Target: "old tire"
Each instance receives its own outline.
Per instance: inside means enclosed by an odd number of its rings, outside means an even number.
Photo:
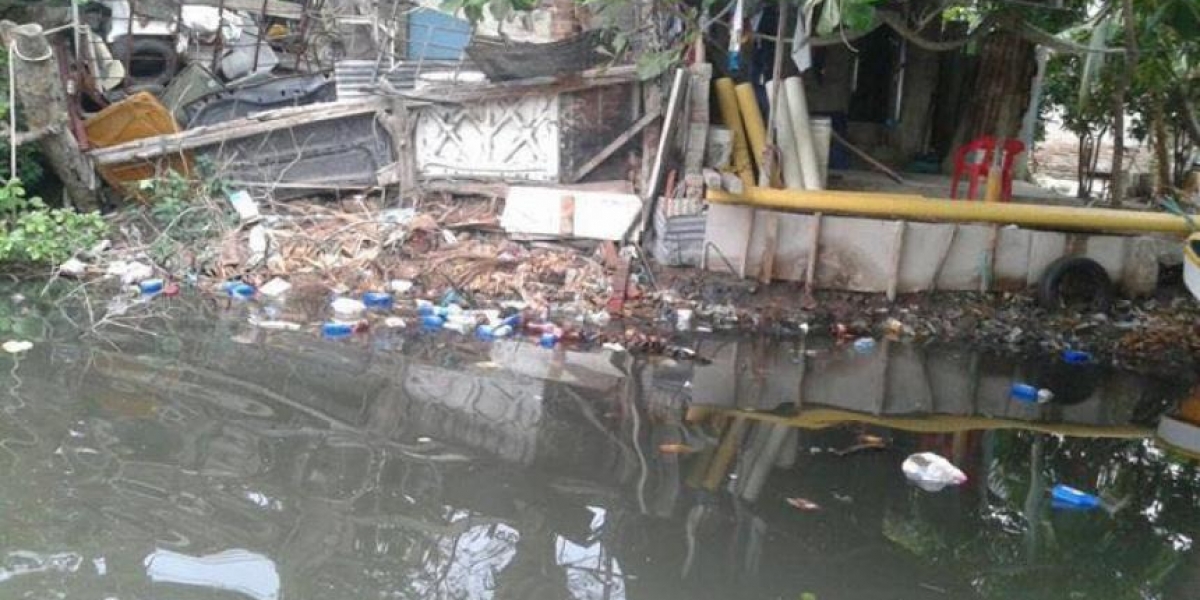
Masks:
[[[127,80],[130,86],[166,86],[178,72],[180,59],[171,41],[163,38],[141,37],[131,39],[127,36],[120,39],[113,45],[113,57],[126,63]]]
[[[1037,292],[1037,298],[1040,305],[1049,310],[1060,310],[1065,308],[1082,306],[1095,311],[1103,311],[1108,309],[1113,299],[1113,284],[1103,266],[1089,258],[1078,256],[1068,256],[1056,260],[1047,267],[1039,280]]]

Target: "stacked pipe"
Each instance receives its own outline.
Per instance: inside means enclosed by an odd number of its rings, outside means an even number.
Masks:
[[[773,80],[766,85],[770,102],[776,107],[775,127],[776,149],[767,149],[767,129],[752,84],[744,83],[736,85],[730,78],[716,79],[714,86],[722,119],[733,137],[731,168],[747,188],[755,186],[755,171],[761,172],[765,164],[775,165],[769,176],[770,186],[801,190],[819,190],[824,188],[824,162],[819,157],[828,151],[828,127],[823,125],[815,129],[809,115],[801,77],[789,77],[778,87]],[[777,152],[777,161],[764,161],[768,151]],[[778,88],[780,98],[775,97]]]

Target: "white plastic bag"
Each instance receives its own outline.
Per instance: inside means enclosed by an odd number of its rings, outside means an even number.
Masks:
[[[929,452],[912,454],[902,463],[902,470],[908,479],[923,490],[931,492],[937,492],[948,486],[957,486],[967,481],[967,476],[959,469],[942,456]]]

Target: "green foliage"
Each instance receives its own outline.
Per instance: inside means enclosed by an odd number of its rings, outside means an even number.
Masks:
[[[139,190],[149,203],[148,216],[160,233],[149,247],[150,257],[160,264],[170,264],[178,258],[182,250],[200,250],[206,241],[214,239],[237,222],[237,217],[223,200],[214,202],[214,198],[222,198],[228,191],[220,179],[212,175],[210,166],[202,163],[197,165],[198,176],[193,178],[171,171],[153,179],[141,182]]]
[[[21,263],[54,264],[64,261],[79,251],[95,245],[107,231],[107,224],[98,213],[78,213],[69,209],[49,208],[37,197],[28,198],[24,187],[19,179],[11,179],[0,190],[0,263]]]

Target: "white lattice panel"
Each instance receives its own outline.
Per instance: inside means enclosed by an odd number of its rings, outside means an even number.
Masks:
[[[534,181],[557,182],[559,174],[559,103],[556,95],[539,95],[519,98],[491,100],[454,106],[430,106],[419,109],[416,116],[415,141],[416,163],[420,175],[427,177],[450,176],[497,177]]]

